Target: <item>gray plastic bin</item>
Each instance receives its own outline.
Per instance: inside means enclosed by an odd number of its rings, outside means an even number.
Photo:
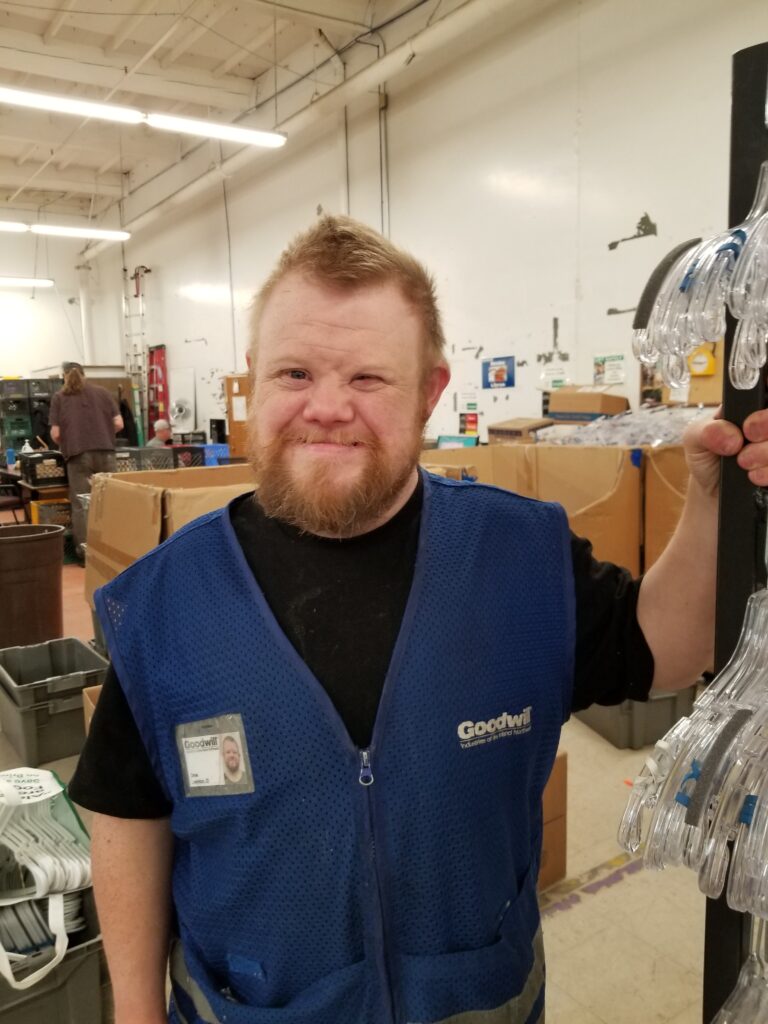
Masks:
[[[65,638],[31,646],[6,648],[0,651],[0,684],[18,705],[26,707],[42,703],[52,698],[75,694],[87,686],[93,686],[104,682],[109,663],[89,646],[75,638]]]
[[[0,1021],[4,1024],[103,1024],[106,1018],[103,1007],[109,990],[102,991],[102,944],[91,889],[84,894],[84,907],[87,924],[85,930],[70,937],[71,946],[61,963],[47,976],[27,991],[12,990],[0,977]]]
[[[0,686],[0,721],[3,733],[15,749],[21,764],[37,768],[40,764],[81,753],[85,739],[83,712],[82,690],[72,696],[60,697],[47,702],[26,707],[19,706],[2,686]]]
[[[696,686],[691,687],[673,693],[653,694],[647,702],[626,701],[616,706],[594,705],[584,711],[577,712],[575,717],[587,725],[619,749],[637,749],[654,743],[665,735],[680,718],[690,714],[695,698]]]

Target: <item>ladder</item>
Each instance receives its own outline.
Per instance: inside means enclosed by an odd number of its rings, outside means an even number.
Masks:
[[[135,417],[139,446],[143,446],[148,433],[147,387],[148,355],[144,285],[145,275],[151,273],[151,268],[140,265],[129,275],[128,268],[123,266],[123,330],[124,352],[126,372],[131,382]]]

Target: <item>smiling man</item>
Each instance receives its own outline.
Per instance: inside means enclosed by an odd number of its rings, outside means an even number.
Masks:
[[[692,482],[680,526],[663,556],[641,582],[618,567],[594,561],[589,543],[569,534],[563,509],[490,487],[435,479],[417,469],[423,429],[449,379],[432,280],[418,262],[369,229],[346,218],[325,217],[288,247],[256,300],[249,362],[252,372],[251,449],[260,488],[184,528],[96,594],[112,664],[70,794],[94,812],[93,865],[99,912],[115,992],[116,1024],[268,1024],[533,1024],[544,1019],[544,961],[535,889],[541,842],[541,795],[556,752],[561,725],[575,707],[646,698],[651,688],[688,685],[711,662],[719,457],[736,455],[756,485],[768,482],[768,413],[747,420],[748,445],[732,423],[699,424],[685,436]],[[222,786],[218,736],[236,736],[245,770]],[[165,973],[169,958],[174,997],[165,1008]]]

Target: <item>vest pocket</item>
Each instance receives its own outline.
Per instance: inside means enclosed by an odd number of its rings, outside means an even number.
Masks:
[[[399,968],[398,987],[404,1019],[410,1022],[430,1021],[438,1022],[462,1013],[500,1009],[499,1024],[524,1024],[531,1013],[544,981],[544,958],[534,890],[530,881],[534,873],[528,872],[520,894],[515,896],[505,908],[495,941],[490,945],[470,950],[432,955],[402,954],[398,959]],[[484,1016],[483,1021],[492,1024],[497,1018]]]
[[[178,945],[171,956],[171,975],[179,1006],[194,1007],[195,1016],[186,1024],[297,1024],[340,1024],[365,1020],[368,1002],[367,965],[363,960],[323,977],[279,1007],[260,1006],[256,1003],[244,1001],[246,990],[251,997],[257,996],[257,972],[251,971],[244,960],[238,965],[245,969],[242,974],[237,970],[238,960],[233,957],[230,968],[232,993],[239,992],[242,999],[227,996],[217,989],[196,957],[186,952],[182,955]]]

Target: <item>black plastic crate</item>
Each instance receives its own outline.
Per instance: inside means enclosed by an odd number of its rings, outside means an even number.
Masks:
[[[0,398],[7,398],[28,399],[28,381],[25,379],[0,379]]]
[[[51,379],[32,379],[28,381],[29,397],[33,399],[40,398],[50,398],[54,391],[53,385],[57,382]]]
[[[29,417],[31,412],[31,404],[29,399],[13,398],[0,398],[0,417],[5,418],[20,416]]]
[[[125,447],[116,449],[115,454],[116,466],[115,470],[117,473],[130,472],[136,472],[142,469],[142,461],[141,457],[142,449],[137,447]]]
[[[174,445],[171,450],[173,454],[173,460],[174,468],[180,468],[201,467],[205,465],[205,448],[202,446],[194,446]]]
[[[23,480],[32,486],[40,488],[48,486],[64,486],[67,482],[67,474],[65,461],[63,455],[56,451],[47,451],[28,454],[19,454],[20,469]]]

